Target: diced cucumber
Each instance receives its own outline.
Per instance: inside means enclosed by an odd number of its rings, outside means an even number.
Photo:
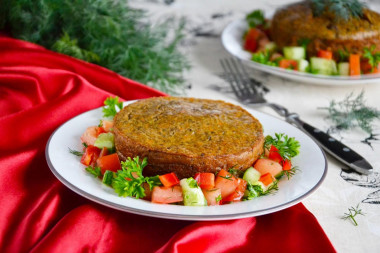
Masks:
[[[189,177],[191,178],[187,178],[180,180],[180,184],[182,188],[184,205],[187,206],[207,206],[207,201],[203,194],[202,190],[201,190],[194,178]]]
[[[274,52],[276,50],[277,46],[275,43],[276,42],[270,42],[265,45],[265,50],[269,52]]]
[[[101,133],[97,138],[94,145],[95,146],[101,149],[105,147],[105,148],[110,149],[114,149],[115,146],[114,141],[114,135],[111,133]]]
[[[318,57],[313,57],[310,59],[311,67],[311,72],[316,74],[327,75],[335,75],[337,72],[336,62],[335,61],[331,59],[327,59]]]
[[[246,199],[251,199],[261,196],[259,195],[267,190],[267,188],[261,181],[257,181],[251,185],[255,187],[247,187],[247,189],[244,193],[244,197],[248,198]],[[256,188],[258,187],[259,189]]]
[[[114,173],[112,171],[106,170],[103,176],[103,178],[102,182],[105,184],[110,186],[112,183],[113,179],[113,175]]]
[[[348,62],[342,62],[338,64],[338,72],[340,76],[349,76],[350,70],[349,71],[350,66]]]
[[[299,60],[298,61],[298,71],[302,72],[306,72],[309,66],[309,62],[307,60],[303,59]]]
[[[260,179],[261,173],[252,167],[249,167],[245,172],[243,176],[243,179],[252,184],[255,184]]]
[[[304,47],[284,47],[283,49],[284,57],[287,59],[298,60],[305,59],[306,57],[306,52]]]

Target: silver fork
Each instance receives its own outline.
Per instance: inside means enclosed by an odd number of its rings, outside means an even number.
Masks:
[[[243,65],[240,60],[230,59],[221,59],[220,63],[227,77],[227,79],[234,93],[243,104],[261,106],[270,106],[275,112],[284,117],[286,121],[296,126],[305,132],[310,136],[326,151],[338,160],[359,173],[368,174],[374,171],[372,167],[363,157],[328,134],[302,121],[297,113],[289,112],[284,106],[269,102],[264,98],[264,94],[267,89],[264,85],[256,80],[250,78]]]

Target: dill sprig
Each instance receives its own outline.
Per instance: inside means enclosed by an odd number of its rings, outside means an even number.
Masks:
[[[355,219],[356,216],[359,215],[363,215],[364,217],[364,214],[360,208],[359,210],[359,204],[355,207],[351,207],[348,209],[348,213],[344,213],[344,216],[341,218],[345,220],[349,219],[353,221],[351,222],[353,222],[355,226],[358,226],[358,224],[356,220]]]
[[[76,156],[80,156],[79,157],[83,156],[83,152],[82,152],[75,150],[74,150],[70,148],[68,148],[70,153]]]
[[[128,2],[120,0],[82,0],[78,1],[60,0],[37,0],[33,1],[13,0],[2,0],[0,11],[0,30],[4,29],[11,33],[13,37],[39,44],[49,49],[100,65],[127,77],[171,94],[181,94],[185,85],[182,75],[184,70],[189,67],[189,63],[178,49],[178,45],[184,34],[184,19],[169,18],[159,24],[153,25],[147,21],[146,12],[129,7]]]
[[[313,8],[313,12],[315,16],[320,16],[327,12],[330,12],[334,14],[336,19],[348,20],[353,17],[354,18],[358,18],[362,17],[363,13],[363,9],[366,5],[362,2],[358,0],[310,0]]]
[[[342,100],[343,101],[338,102],[334,100],[331,101],[329,107],[323,107],[318,109],[327,110],[328,114],[327,119],[331,120],[335,124],[331,129],[342,130],[349,130],[354,128],[359,127],[364,131],[372,135],[373,129],[373,121],[376,119],[380,119],[380,111],[375,108],[369,107],[365,105],[364,92],[362,91],[356,98],[352,92]]]

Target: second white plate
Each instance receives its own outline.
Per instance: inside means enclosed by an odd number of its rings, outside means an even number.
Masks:
[[[251,60],[251,54],[243,49],[243,35],[248,30],[248,26],[246,20],[236,20],[228,25],[224,30],[221,37],[222,43],[227,51],[234,56],[242,60],[244,64],[254,69],[258,70],[288,79],[300,82],[321,85],[357,85],[375,83],[380,83],[380,74],[370,74],[352,77],[332,76],[317,75],[313,74],[300,72],[269,66],[255,62]]]

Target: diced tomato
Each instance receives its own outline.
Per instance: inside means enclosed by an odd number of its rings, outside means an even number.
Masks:
[[[93,145],[94,145],[95,142],[97,137],[97,131],[96,126],[90,126],[92,127],[88,127],[84,133],[82,135],[80,139],[81,139],[82,143],[86,143],[88,146]]]
[[[272,145],[270,148],[268,158],[279,163],[281,163],[283,160],[282,156],[280,155],[279,151],[276,147]]]
[[[102,127],[96,127],[96,136],[98,137],[100,134],[105,133],[106,133],[105,129]]]
[[[176,185],[178,185],[180,181],[174,172],[163,175],[160,175],[159,178],[162,184],[166,187],[170,187]]]
[[[218,188],[215,188],[211,189],[202,189],[204,195],[206,199],[209,206],[215,205],[219,205],[221,201],[221,190]]]
[[[115,152],[114,154],[103,156],[97,159],[97,166],[100,167],[102,175],[107,170],[111,171],[116,172],[119,170],[121,170],[121,166],[119,158],[117,154]]]
[[[266,186],[270,185],[274,180],[273,181],[273,176],[269,173],[268,173],[261,175],[261,176],[259,180],[260,181]]]
[[[257,50],[258,44],[258,40],[263,37],[265,37],[265,34],[261,31],[258,29],[254,28],[250,28],[246,35],[244,45],[244,49],[251,52],[255,52]]]
[[[282,169],[286,171],[287,171],[291,170],[292,166],[291,161],[289,160],[284,160],[282,163],[282,167],[283,165]]]
[[[162,204],[174,203],[183,201],[182,188],[179,186],[168,187],[160,186],[155,186],[153,189],[152,193],[152,197],[151,201],[155,203],[164,203]]]
[[[84,153],[81,158],[81,163],[87,166],[91,166],[95,165],[101,151],[100,149],[94,146],[90,145],[85,148]]]
[[[270,159],[262,158],[257,160],[253,167],[258,171],[259,171],[261,175],[263,175],[267,173],[269,173],[274,177],[282,173],[283,168],[281,164],[277,162]]]
[[[238,178],[238,185],[233,193],[224,198],[223,198],[222,202],[224,203],[229,202],[236,202],[241,201],[241,200],[244,195],[244,193],[247,187],[247,181],[244,180],[240,178]]]
[[[287,69],[298,70],[298,62],[295,60],[285,59],[283,59],[279,61],[279,67],[282,68]]]
[[[215,185],[215,175],[212,173],[196,173],[194,177],[194,178],[197,182],[200,187],[200,188],[205,189],[213,189]]]
[[[349,58],[350,70],[350,76],[354,76],[359,75],[361,74],[360,63],[360,55],[356,54],[350,54]]]
[[[360,64],[361,72],[362,70],[363,74],[378,73],[380,73],[380,63],[378,66],[374,67],[372,67],[370,63],[369,64],[368,59],[365,59],[361,61]]]
[[[331,51],[327,50],[320,50],[317,52],[317,56],[321,58],[330,59],[334,58],[333,57],[333,53]]]
[[[99,153],[99,158],[103,156],[109,155],[109,150],[107,148],[103,147],[101,150],[100,155]]]
[[[223,198],[233,193],[236,188],[238,184],[238,180],[231,174],[225,170],[223,169],[218,172],[215,182],[215,188],[220,188],[221,190],[221,194],[222,198]]]
[[[102,120],[102,128],[107,132],[109,132],[113,127],[113,121],[106,120]]]

